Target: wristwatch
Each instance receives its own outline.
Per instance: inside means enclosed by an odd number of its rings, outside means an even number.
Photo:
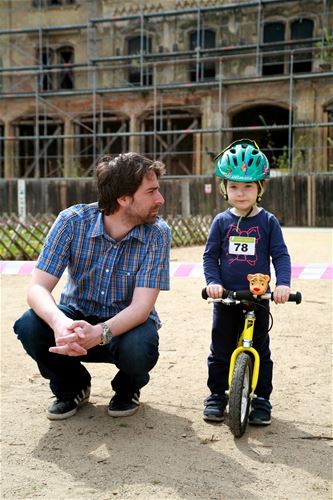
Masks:
[[[101,339],[100,345],[105,345],[110,343],[113,337],[112,332],[107,323],[103,322],[99,324],[102,326],[102,330]]]

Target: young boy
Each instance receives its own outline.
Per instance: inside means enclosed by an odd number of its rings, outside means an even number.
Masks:
[[[275,270],[276,278],[276,287],[274,291],[274,300],[277,304],[287,302],[290,291],[291,267],[290,258],[279,223],[275,216],[257,205],[263,194],[265,187],[265,179],[269,177],[269,164],[267,159],[253,140],[244,139],[233,142],[217,158],[216,175],[222,178],[221,189],[224,197],[232,207],[214,217],[203,256],[204,273],[207,285],[207,293],[210,298],[221,298],[223,289],[234,290],[248,290],[247,274],[260,273],[270,275],[270,264],[271,258]],[[211,350],[208,360],[208,387],[211,393],[205,400],[203,418],[208,421],[222,421],[228,399],[225,393],[228,388],[228,376],[230,357],[237,343],[237,339],[244,323],[244,314],[241,306],[229,307],[221,303],[214,303]],[[258,382],[255,392],[257,397],[252,400],[249,423],[257,425],[267,425],[271,423],[271,405],[269,400],[272,389],[272,378],[273,366],[269,345],[269,301],[264,301],[265,307],[257,309],[253,346],[259,353],[261,362]],[[239,245],[234,243],[232,236],[241,236],[245,244]]]

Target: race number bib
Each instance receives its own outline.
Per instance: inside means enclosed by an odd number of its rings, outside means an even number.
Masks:
[[[255,237],[230,236],[229,241],[229,254],[240,255],[255,255],[255,241],[256,241]]]

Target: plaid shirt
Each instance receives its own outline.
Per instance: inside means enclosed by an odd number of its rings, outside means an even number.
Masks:
[[[169,226],[159,217],[154,224],[137,225],[120,241],[113,240],[105,231],[103,223],[103,215],[99,212],[97,203],[86,205],[82,204],[73,206],[61,212],[49,232],[36,265],[38,269],[60,278],[67,266],[68,270],[67,282],[62,292],[60,304],[70,305],[79,310],[86,316],[93,315],[104,319],[112,317],[130,304],[135,287],[159,288],[161,290],[168,290],[170,286],[169,279],[169,255],[171,243],[171,234]],[[160,326],[159,318],[154,308],[149,316]]]

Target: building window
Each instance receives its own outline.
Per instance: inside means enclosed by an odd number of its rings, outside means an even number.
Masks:
[[[149,86],[153,84],[152,70],[151,66],[142,65],[140,60],[138,58],[130,62],[130,66],[128,76],[128,80],[130,84],[137,86]],[[143,37],[137,36],[128,39],[128,55],[144,55],[152,53],[152,37],[145,35]]]
[[[74,77],[72,65],[74,61],[74,49],[71,47],[65,46],[55,50],[49,47],[37,48],[37,59],[42,71],[39,77],[39,91],[49,91],[55,89],[74,89]],[[62,65],[61,69],[57,68],[52,69],[54,65]]]
[[[312,43],[313,31],[314,24],[312,20],[308,19],[299,19],[292,22],[291,27],[291,39],[296,41],[297,40],[303,40],[303,43],[297,43],[296,48],[302,48],[311,47]],[[301,73],[306,72],[311,72],[312,68],[312,51],[303,51],[305,52],[295,53],[294,57],[293,72]]]
[[[281,22],[271,22],[264,25],[263,42],[265,44],[273,44],[269,46],[271,47],[264,48],[264,51],[283,51],[283,44],[279,45],[278,42],[284,42],[285,36],[285,24]],[[284,74],[284,55],[282,54],[280,55],[271,55],[263,57],[262,75],[269,75]]]
[[[150,158],[155,158],[165,163],[168,175],[192,175],[197,161],[196,158],[196,145],[200,140],[197,134],[185,132],[193,129],[197,129],[201,127],[201,116],[176,108],[172,108],[161,111],[155,118],[153,112],[143,117],[140,128],[146,132],[154,132],[156,125],[154,119],[157,118],[158,129],[154,135],[149,134],[141,138],[141,150],[143,154]],[[166,134],[163,131],[171,132]]]
[[[274,125],[287,125],[289,120],[289,110],[278,106],[268,104],[266,105],[262,104],[260,105],[254,105],[240,111],[232,117],[232,127],[236,128],[245,126],[252,127],[251,133],[251,138],[257,142],[268,158],[271,168],[279,168],[288,167],[288,158],[287,154],[288,148],[288,128],[274,129]],[[233,132],[232,141],[244,138],[244,132],[236,131]],[[263,126],[268,127],[265,129],[259,129]]]
[[[54,55],[54,51],[50,48],[42,48],[37,50],[37,60],[39,65],[42,72],[39,76],[39,90],[44,91],[48,91],[53,89],[53,75],[51,71],[49,71],[52,67]]]
[[[114,156],[124,152],[128,151],[129,143],[128,136],[120,134],[129,132],[129,122],[128,118],[105,112],[103,115],[98,114],[94,120],[94,116],[84,116],[74,121],[75,141],[75,151],[73,160],[76,166],[78,175],[85,176],[90,176],[94,171],[97,157],[101,157],[106,154]]]
[[[269,22],[265,24],[263,34],[264,52],[281,52],[276,55],[272,54],[263,57],[262,75],[274,75],[283,74],[290,71],[290,55],[289,51],[290,47],[286,48],[286,41],[291,39],[292,43],[291,47],[294,52],[293,73],[311,72],[312,68],[312,51],[297,50],[299,49],[310,48],[312,44],[313,31],[314,25],[313,20],[301,18],[293,21],[288,27],[284,22]]]
[[[57,52],[57,57],[59,64],[63,65],[63,67],[60,71],[59,76],[59,89],[74,89],[74,81],[73,68],[69,66],[74,63],[74,49],[71,47],[61,47]]]
[[[16,153],[16,162],[18,169],[18,177],[61,177],[63,173],[64,158],[63,157],[63,138],[57,136],[62,136],[64,132],[64,126],[62,121],[50,116],[40,115],[36,123],[36,116],[31,116],[23,117],[13,123],[16,139],[15,143]]]
[[[202,60],[205,56],[205,54],[201,52],[200,55],[200,60],[195,62],[191,63],[190,68],[190,78],[191,82],[208,80],[215,79],[216,72],[215,65],[214,61],[202,62]],[[194,31],[190,33],[189,38],[189,47],[191,51],[195,51],[198,47],[201,49],[210,49],[215,48],[216,44],[216,36],[215,31],[207,29],[203,29],[199,31]]]
[[[60,6],[67,5],[74,5],[76,4],[76,0],[33,0],[32,5],[37,8],[44,7]]]

